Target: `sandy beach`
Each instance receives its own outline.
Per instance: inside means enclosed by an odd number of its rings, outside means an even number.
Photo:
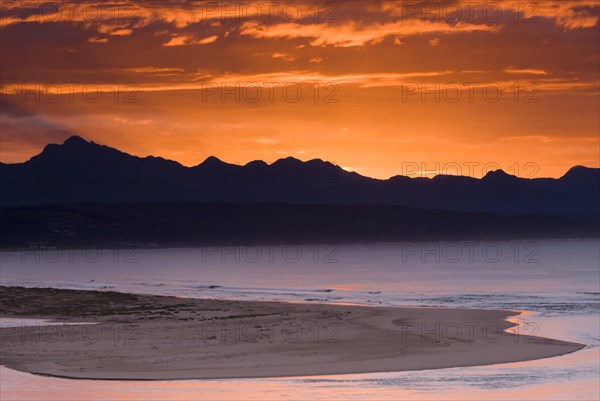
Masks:
[[[235,378],[297,376],[418,370],[515,362],[563,355],[584,348],[582,344],[507,332],[514,324],[507,320],[519,314],[512,311],[434,308],[396,308],[317,304],[304,304],[196,299],[103,292],[11,287],[0,287],[0,315],[4,318],[40,318],[60,323],[53,326],[25,326],[20,323],[3,323],[1,331],[0,363],[12,369],[38,374],[80,379],[155,380]]]

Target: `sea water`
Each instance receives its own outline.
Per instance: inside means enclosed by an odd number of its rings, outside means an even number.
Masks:
[[[585,349],[568,355],[528,362],[411,372],[266,379],[133,382],[83,381],[36,376],[0,367],[1,399],[123,399],[132,400],[173,399],[417,399],[600,399],[600,245],[598,239],[532,241],[475,241],[338,245],[330,243],[312,245],[278,244],[244,245],[231,244],[225,247],[202,246],[194,249],[34,250],[1,253],[0,284],[33,287],[49,287],[242,300],[271,300],[314,303],[337,303],[379,306],[410,306],[517,310],[523,313],[515,319],[519,332],[587,344]]]

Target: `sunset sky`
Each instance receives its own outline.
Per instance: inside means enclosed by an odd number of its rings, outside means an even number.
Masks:
[[[455,172],[481,177],[492,166],[526,177],[562,176],[573,165],[600,166],[599,31],[600,1],[592,0],[414,2],[410,1],[230,2],[172,0],[127,2],[27,2],[3,1],[0,25],[2,98],[0,160],[5,163],[23,162],[41,151],[45,145],[76,135],[140,156],[157,155],[192,167],[213,154],[226,162],[243,164],[259,158],[268,162],[290,156],[303,160],[320,158],[365,175],[382,178],[419,171],[429,175]]]

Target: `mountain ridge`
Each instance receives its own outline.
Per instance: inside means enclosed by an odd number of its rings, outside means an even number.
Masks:
[[[422,178],[431,180],[441,176],[462,177],[477,179],[476,177],[454,175],[440,174],[430,177],[412,177],[401,175],[395,175],[385,179],[365,176],[353,171],[345,170],[334,163],[318,158],[303,161],[292,156],[278,159],[270,164],[260,159],[252,160],[245,164],[235,164],[224,161],[213,155],[209,156],[199,164],[192,166],[185,166],[177,161],[154,155],[142,156],[137,156],[106,145],[99,144],[93,141],[89,141],[78,135],[72,135],[66,139],[62,144],[47,144],[39,154],[32,156],[29,160],[19,163],[6,163],[0,162],[0,165],[21,165],[37,159],[41,155],[55,149],[60,149],[66,147],[78,147],[82,150],[82,146],[90,145],[104,150],[115,151],[123,155],[142,160],[160,160],[173,163],[185,168],[191,169],[208,164],[218,164],[244,167],[255,164],[270,166],[287,162],[295,164],[308,164],[316,162],[326,164],[337,167],[349,173],[354,173],[363,177],[375,180],[386,181],[399,177],[405,177],[411,179]],[[520,178],[523,179],[561,179],[573,172],[588,171],[600,171],[600,168],[592,168],[580,165],[576,165],[567,170],[563,176],[556,178],[547,177],[535,178],[523,178],[506,173],[503,169],[493,170],[488,171],[481,179],[488,177],[495,177],[499,176]]]
[[[18,206],[88,202],[111,203],[144,202],[272,202],[306,204],[390,205],[471,212],[506,213],[599,214],[600,192],[600,169],[577,166],[571,168],[560,178],[521,178],[499,170],[489,172],[481,179],[465,176],[439,175],[432,177],[410,177],[398,175],[385,179],[376,179],[345,170],[339,166],[321,159],[302,161],[292,157],[282,158],[270,164],[260,160],[251,161],[243,165],[229,164],[212,155],[196,166],[188,167],[174,161],[155,156],[139,157],[73,135],[61,144],[49,144],[38,154],[23,163],[6,164],[0,163],[1,206]]]
[[[72,135],[66,139],[62,144],[47,144],[39,154],[32,156],[29,160],[19,163],[6,163],[0,162],[0,165],[8,166],[25,164],[32,161],[36,161],[39,157],[56,150],[68,148],[77,148],[81,151],[85,147],[94,147],[104,151],[117,152],[122,155],[141,160],[158,160],[172,163],[187,169],[193,169],[204,165],[211,164],[244,167],[255,164],[270,166],[281,164],[303,164],[320,163],[336,167],[349,173],[353,173],[362,177],[374,180],[383,181],[388,181],[400,177],[411,179],[419,178],[432,180],[438,177],[462,177],[476,179],[475,177],[467,176],[440,174],[430,177],[411,177],[403,175],[395,175],[385,179],[371,177],[362,175],[356,172],[346,170],[339,166],[331,162],[318,158],[303,161],[292,156],[278,159],[270,164],[262,160],[253,160],[245,164],[236,164],[226,162],[213,155],[209,156],[199,164],[192,166],[185,166],[176,161],[159,156],[152,155],[144,156],[136,156],[106,145],[99,144],[93,141],[89,141],[78,135]],[[591,171],[600,172],[600,168],[593,168],[580,165],[572,166],[563,176],[556,178],[547,177],[535,178],[524,178],[506,173],[503,169],[491,170],[486,173],[480,180],[489,179],[494,179],[500,177],[508,177],[520,179],[538,180],[541,179],[561,179],[566,177],[575,173],[587,172]]]

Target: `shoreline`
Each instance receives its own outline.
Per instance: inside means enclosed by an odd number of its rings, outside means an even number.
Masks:
[[[429,243],[469,242],[473,241],[507,243],[526,241],[538,242],[545,241],[586,241],[600,239],[600,231],[593,234],[567,237],[555,236],[521,236],[517,233],[513,236],[484,238],[466,237],[462,238],[446,237],[422,241],[403,239],[384,241],[377,239],[373,239],[338,241],[325,240],[321,241],[310,240],[271,242],[257,243],[253,241],[238,241],[233,244],[236,246],[251,246],[280,247],[288,245],[301,246],[330,245],[334,243],[340,246],[350,246],[363,245],[367,246],[380,245],[396,246],[394,245]],[[140,243],[132,244],[122,243],[102,244],[98,246],[82,244],[78,245],[73,243],[67,244],[50,245],[37,243],[14,247],[5,247],[0,243],[0,255],[20,254],[30,252],[58,252],[65,251],[69,252],[92,251],[109,252],[144,251],[169,251],[196,250],[205,247],[224,247],[231,245],[225,241],[219,242],[206,242],[179,244]]]
[[[507,332],[515,324],[507,320],[520,312],[497,310],[436,308],[400,308],[345,305],[197,299],[97,291],[12,287],[0,287],[1,317],[40,318],[65,324],[50,326],[4,326],[0,331],[1,338],[0,363],[11,369],[54,377],[99,380],[184,380],[306,376],[423,370],[488,365],[548,358],[575,352],[586,346],[582,344]],[[92,326],[76,322],[96,322]]]

